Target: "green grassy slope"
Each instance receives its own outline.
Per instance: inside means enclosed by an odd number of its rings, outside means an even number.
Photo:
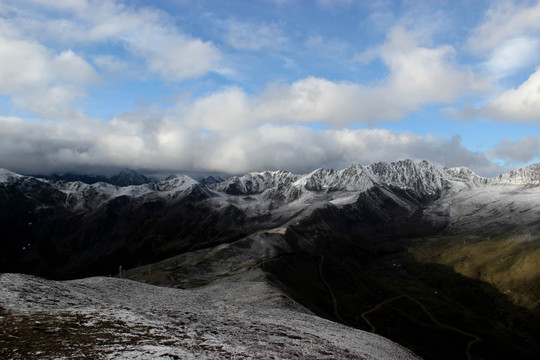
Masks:
[[[540,317],[540,237],[508,234],[502,234],[491,238],[469,237],[434,237],[416,241],[410,249],[410,253],[419,261],[423,262],[440,264],[449,266],[458,273],[469,278],[489,283],[508,296],[514,304],[525,307]]]

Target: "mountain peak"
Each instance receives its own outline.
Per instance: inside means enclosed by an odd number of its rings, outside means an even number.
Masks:
[[[134,170],[130,169],[124,169],[117,175],[110,177],[110,183],[119,186],[140,185],[152,182],[156,181],[155,180],[139,173]]]
[[[22,177],[22,175],[17,174],[6,169],[0,168],[0,183],[4,182],[8,182],[13,180],[14,179]]]
[[[536,186],[540,186],[540,163],[536,163],[523,168],[516,169],[504,174],[502,174],[494,178],[490,179],[490,183],[496,185],[517,185]]]
[[[203,184],[207,185],[220,183],[226,180],[219,176],[207,176],[205,177],[200,177],[198,181],[202,184]]]
[[[240,177],[234,176],[220,183],[212,184],[215,189],[232,195],[249,194],[256,194],[264,192],[266,190],[277,187],[290,186],[299,176],[286,171],[280,170],[276,171],[252,172]]]

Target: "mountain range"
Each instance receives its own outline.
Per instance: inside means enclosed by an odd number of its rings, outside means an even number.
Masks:
[[[94,184],[100,182],[108,183],[114,185],[120,186],[139,185],[157,181],[156,179],[139,173],[137,171],[130,169],[124,169],[117,174],[112,176],[86,174],[66,173],[56,173],[49,175],[34,175],[33,177],[49,180],[57,180],[65,182],[80,182],[88,184]]]
[[[285,171],[268,171],[200,182],[183,175],[136,185],[121,186],[103,182],[89,184],[79,181],[48,180],[0,170],[0,272],[29,274],[56,280],[74,279],[91,276],[115,275],[149,284],[194,290],[215,286],[226,279],[242,279],[249,274],[258,274],[257,281],[267,284],[311,313],[348,326],[382,335],[429,359],[485,359],[505,357],[535,359],[540,358],[540,267],[540,164],[533,165],[491,178],[484,178],[465,168],[445,168],[423,161],[404,161],[351,166],[342,170],[318,169],[308,174],[295,174]]]

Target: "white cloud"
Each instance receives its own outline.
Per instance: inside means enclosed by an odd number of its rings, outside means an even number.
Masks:
[[[179,120],[165,116],[157,117],[132,113],[118,117],[107,123],[91,123],[75,126],[65,123],[45,122],[35,123],[19,118],[0,117],[0,166],[20,172],[81,171],[94,167],[129,167],[154,171],[213,172],[236,174],[255,170],[284,169],[296,172],[307,172],[321,166],[339,168],[355,163],[365,164],[380,161],[393,161],[404,158],[425,159],[447,166],[466,165],[483,174],[496,172],[497,168],[481,153],[474,153],[462,147],[459,138],[449,140],[433,137],[423,137],[408,133],[397,133],[386,130],[374,129],[344,130],[315,130],[308,127],[295,125],[265,125],[243,129],[227,134],[217,132],[203,133],[185,126]]]
[[[483,65],[486,70],[497,78],[502,78],[513,75],[521,70],[537,66],[540,53],[540,20],[540,1],[533,5],[525,5],[507,1],[499,2],[487,11],[484,21],[472,31],[467,43],[469,50],[478,55],[487,59]]]
[[[44,85],[50,81],[50,74],[48,70],[52,59],[50,51],[46,48],[34,42],[7,39],[0,36],[0,59],[2,59],[2,66],[0,66],[0,94],[9,94],[13,92],[29,86]]]
[[[183,34],[166,13],[150,8],[135,8],[115,1],[71,1],[67,0],[60,2],[44,0],[31,0],[36,8],[21,9],[26,5],[16,2],[11,2],[18,15],[9,21],[30,36],[36,36],[43,41],[71,46],[91,43],[96,44],[119,45],[147,63],[149,70],[158,74],[168,81],[180,81],[205,74],[217,68],[221,53],[212,43]],[[41,9],[49,12],[49,17],[43,17]],[[112,56],[111,54],[103,53],[99,56]]]
[[[128,40],[128,48],[134,53],[145,59],[150,70],[159,74],[168,81],[172,80],[179,81],[189,78],[203,75],[215,67],[220,57],[220,53],[211,43],[202,41],[198,39],[191,39],[180,34],[171,34],[163,31],[163,29],[154,27],[149,27],[135,37]]]
[[[540,53],[540,41],[536,39],[527,37],[519,37],[517,38],[509,39],[496,48],[491,55],[485,66],[489,72],[500,78],[515,74],[519,70],[526,68],[532,65],[537,65]]]
[[[80,86],[100,81],[100,77],[89,63],[69,49],[56,55],[52,50],[32,41],[10,39],[0,36],[0,57],[2,61],[0,68],[0,94],[11,96],[12,101],[18,108],[30,111],[37,115],[48,118],[66,119],[80,117],[80,112],[71,108],[72,103],[77,97],[84,96],[84,92]]]
[[[72,107],[73,101],[85,95],[84,91],[79,88],[70,86],[57,86],[29,89],[16,94],[12,98],[12,102],[19,108],[33,113],[41,117],[49,119],[62,120],[73,122],[80,121],[84,121],[84,116],[81,110],[76,109]]]
[[[104,45],[121,48],[121,52],[134,54],[136,58],[121,59],[108,53],[93,55],[94,62],[106,75],[123,70],[124,75],[141,77],[145,74],[135,74],[136,69],[140,69],[137,59],[144,60],[149,71],[159,74],[168,82],[180,81],[188,78],[205,74],[215,66],[220,56],[219,51],[210,43],[191,38],[181,33],[168,16],[160,11],[147,8],[135,9],[123,4],[110,1],[60,1],[31,0],[23,2],[8,1],[9,10],[0,21],[0,94],[9,96],[12,103],[21,110],[30,112],[38,117],[66,121],[83,121],[84,115],[82,110],[72,108],[75,101],[86,94],[85,87],[103,80],[94,67],[72,49],[88,45]]]
[[[506,161],[508,165],[520,164],[529,162],[540,156],[540,136],[529,136],[513,141],[507,139],[500,142],[490,154],[491,157],[501,159]]]
[[[503,92],[493,100],[481,108],[476,110],[472,110],[472,115],[480,115],[486,118],[490,118],[499,120],[522,121],[540,121],[540,66],[528,79],[517,88],[507,90]]]
[[[474,29],[467,43],[471,51],[481,54],[487,51],[492,51],[508,40],[534,34],[540,33],[540,1],[531,6],[518,6],[513,2],[503,1],[498,3],[487,11],[485,21]]]
[[[182,112],[182,116],[187,124],[193,128],[224,132],[233,131],[258,123],[251,108],[252,106],[249,101],[245,92],[235,86],[212,94],[206,97],[198,99],[189,107]]]
[[[77,83],[86,84],[95,82],[100,80],[99,76],[91,65],[82,58],[74,53],[72,50],[68,50],[62,52],[54,57],[50,62],[50,70],[51,74],[54,78],[72,83]]]
[[[21,2],[7,0],[16,11],[3,13],[13,17],[0,22],[0,94],[9,96],[14,105],[37,116],[42,120],[34,122],[14,117],[0,117],[0,166],[23,172],[33,172],[117,166],[159,171],[195,171],[235,173],[279,168],[303,173],[319,166],[341,167],[354,163],[397,160],[401,158],[426,159],[445,165],[466,165],[481,173],[493,172],[494,166],[483,153],[472,152],[461,146],[459,138],[449,139],[372,129],[351,130],[343,128],[353,123],[397,120],[427,105],[452,102],[489,85],[466,68],[457,64],[453,46],[427,45],[416,34],[399,27],[390,28],[385,43],[364,53],[363,61],[379,58],[387,68],[387,75],[376,83],[364,84],[309,76],[288,82],[270,84],[254,95],[238,86],[230,86],[178,105],[175,115],[138,112],[122,113],[105,123],[89,120],[72,104],[85,95],[85,86],[100,80],[99,69],[104,77],[120,72],[129,76],[145,64],[148,71],[160,75],[166,82],[177,82],[213,71],[227,74],[220,62],[221,52],[211,43],[184,33],[172,18],[163,12],[112,1],[40,0]],[[232,47],[241,50],[275,50],[291,44],[277,24],[258,24],[230,20],[221,24],[226,30],[223,35]],[[514,49],[527,53],[534,43],[509,43],[492,64],[493,70],[508,71],[524,65],[500,60]],[[331,53],[343,45],[323,37],[311,37],[306,44],[322,52]],[[501,107],[525,97],[536,101],[533,92],[537,79],[532,79],[531,86],[515,89],[521,94],[501,100]],[[222,80],[205,79],[207,83],[195,82],[196,91],[204,91]],[[81,47],[89,54],[95,68],[84,59]],[[322,122],[327,129],[315,130],[309,126]],[[286,58],[301,68],[301,58]],[[537,111],[537,107],[530,107],[529,113]]]
[[[370,122],[380,120],[397,120],[427,104],[440,103],[449,103],[464,95],[485,89],[487,83],[477,79],[472,72],[458,68],[453,60],[454,50],[449,45],[430,49],[419,45],[411,34],[401,28],[395,28],[390,32],[386,43],[372,52],[386,63],[390,71],[388,77],[379,83],[372,86],[343,81],[337,82],[315,77],[309,77],[295,81],[291,84],[271,84],[257,96],[249,96],[239,88],[229,88],[196,100],[191,108],[183,112],[190,125],[210,130],[230,131],[247,126],[257,126],[264,123],[325,123],[332,126],[342,127],[354,122]]]

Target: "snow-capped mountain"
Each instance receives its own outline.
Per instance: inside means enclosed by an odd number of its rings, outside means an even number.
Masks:
[[[312,221],[317,216],[350,217],[349,222],[368,226],[372,232],[374,224],[394,223],[399,216],[409,225],[406,230],[400,225],[395,231],[411,236],[416,233],[437,232],[446,228],[471,230],[495,232],[499,229],[520,229],[524,232],[535,231],[535,218],[539,211],[537,201],[540,181],[539,166],[535,165],[490,179],[482,178],[466,168],[443,168],[424,161],[416,162],[406,160],[393,163],[378,163],[367,166],[353,165],[342,170],[318,169],[304,175],[281,171],[268,171],[230,178],[224,181],[205,185],[187,176],[180,175],[167,180],[139,185],[119,186],[101,182],[93,184],[74,182],[52,181],[15,174],[4,169],[0,173],[0,207],[5,254],[0,264],[7,271],[24,268],[30,262],[33,269],[26,270],[38,274],[45,268],[60,277],[76,275],[81,261],[86,260],[84,274],[105,273],[100,256],[111,258],[121,253],[121,261],[128,266],[161,259],[189,249],[194,250],[208,245],[234,241],[253,232],[276,229],[289,230],[297,224]],[[54,248],[72,238],[62,247],[66,253],[58,259],[67,260],[62,271],[50,261],[48,247]],[[500,209],[511,208],[523,214],[519,218]],[[72,247],[85,254],[80,257],[71,255]],[[88,247],[100,253],[84,252]],[[125,246],[133,246],[129,252],[124,252]],[[488,214],[500,214],[496,218]],[[113,269],[116,265],[106,266]]]
[[[472,257],[458,258],[442,256],[462,246],[487,246],[489,251],[512,248],[500,261],[511,261],[512,274],[519,269],[535,269],[529,262],[535,257],[540,227],[540,165],[534,165],[492,178],[484,178],[465,168],[445,168],[423,161],[405,160],[393,163],[377,163],[366,166],[353,165],[341,170],[317,169],[307,174],[295,174],[285,171],[254,172],[220,181],[197,181],[183,174],[140,185],[119,186],[101,182],[93,184],[40,179],[0,170],[0,272],[20,272],[60,279],[117,274],[120,265],[125,277],[154,284],[185,288],[198,287],[258,269],[264,272],[290,296],[318,314],[330,319],[369,330],[371,307],[378,317],[379,305],[396,302],[409,314],[412,301],[430,321],[414,317],[398,325],[385,324],[383,329],[402,329],[384,333],[427,358],[458,358],[467,352],[469,358],[472,345],[460,342],[459,336],[491,344],[477,347],[478,357],[489,358],[514,347],[500,340],[512,337],[514,320],[508,320],[507,329],[493,336],[488,328],[482,336],[476,336],[475,329],[484,329],[484,318],[496,319],[496,314],[482,314],[475,304],[484,301],[505,302],[491,293],[485,295],[483,285],[474,285],[474,301],[456,300],[454,288],[444,292],[444,286],[469,287],[473,285],[442,268],[431,268],[426,274],[413,272],[425,264],[410,263],[414,246],[435,246],[434,252],[445,264],[455,261],[478,280],[488,281],[534,310],[537,302],[540,315],[540,296],[535,297],[538,286],[526,279],[537,279],[540,273],[534,270],[502,283],[483,273],[499,267],[488,265],[494,255],[471,265]],[[458,329],[454,346],[437,347],[449,329]],[[424,338],[409,339],[405,327],[420,327]],[[464,307],[469,311],[460,325],[444,323],[440,318],[458,319]],[[431,273],[450,281],[439,282],[424,277]],[[439,304],[439,315],[432,313],[429,307]],[[512,307],[506,305],[495,311],[506,311]],[[512,338],[516,344],[526,344],[520,340]],[[526,346],[516,345],[527,354]]]
[[[169,178],[163,181],[146,183],[139,185],[120,186],[102,182],[88,184],[77,181],[73,182],[54,181],[19,175],[4,169],[0,170],[0,182],[5,199],[10,199],[14,193],[32,203],[35,208],[57,206],[74,213],[99,209],[115,199],[121,198],[134,203],[157,202],[170,205],[182,201],[200,201],[207,207],[221,209],[233,207],[247,218],[264,216],[277,217],[291,216],[295,213],[309,214],[315,208],[328,205],[341,206],[357,202],[360,195],[376,188],[411,210],[433,204],[441,204],[451,197],[471,198],[471,194],[461,192],[488,189],[492,192],[497,186],[540,187],[540,165],[534,165],[489,179],[481,177],[466,168],[443,168],[424,161],[416,162],[405,160],[394,163],[376,163],[368,166],[354,165],[342,170],[318,169],[304,175],[281,171],[254,172],[240,177],[232,177],[224,181],[203,184],[187,176],[182,175]],[[128,170],[124,174],[126,178],[139,177],[137,173]],[[435,212],[441,213],[442,204]]]
[[[500,175],[490,180],[490,184],[507,185],[517,185],[536,186],[540,186],[540,164],[534,164],[522,169],[513,170],[508,173]]]
[[[136,185],[140,185],[155,181],[154,179],[150,178],[130,169],[126,169],[122,171],[121,170],[120,174],[110,177],[110,182],[115,185],[122,186]]]
[[[231,195],[246,195],[259,194],[271,188],[279,188],[288,186],[298,178],[298,176],[289,172],[283,171],[267,171],[259,173],[253,172],[243,176],[239,177],[234,176],[222,182],[215,183],[212,187],[219,191],[221,191]]]
[[[36,177],[48,180],[54,180],[66,182],[74,182],[76,181],[88,184],[94,184],[99,182],[103,182],[119,186],[140,185],[156,181],[156,179],[141,174],[131,169],[124,169],[119,173],[110,177],[99,175],[78,174],[70,173],[65,173],[61,174],[57,173],[50,175],[37,175]]]

